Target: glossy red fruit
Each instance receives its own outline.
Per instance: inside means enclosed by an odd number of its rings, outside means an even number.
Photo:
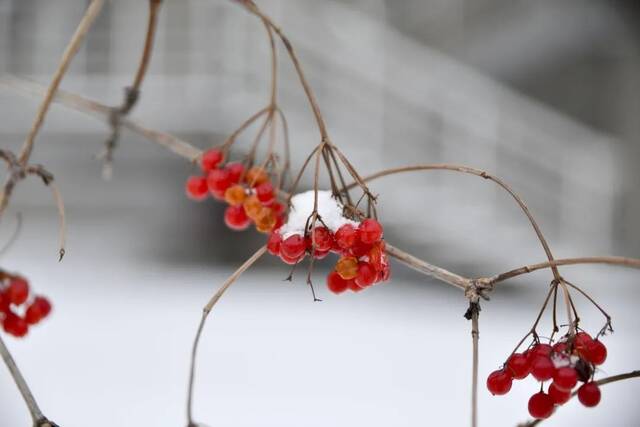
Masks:
[[[204,152],[201,158],[201,167],[203,171],[208,172],[214,169],[223,161],[224,155],[222,151],[217,149],[211,149]]]
[[[364,256],[369,254],[373,246],[372,244],[366,243],[361,240],[358,235],[358,237],[352,246],[351,245],[350,251],[355,257],[360,258]]]
[[[553,381],[556,385],[559,388],[566,391],[570,391],[578,382],[578,376],[577,372],[574,368],[566,366],[556,369],[553,375]]]
[[[37,323],[46,317],[50,314],[52,308],[50,303],[46,297],[37,296],[31,304],[27,309],[25,313],[25,320],[27,323],[32,325]]]
[[[605,345],[600,341],[596,339],[589,342],[586,346],[586,350],[588,361],[596,365],[600,365],[604,363],[607,357],[607,349]]]
[[[273,201],[275,196],[274,189],[271,183],[268,181],[258,185],[255,189],[258,199],[264,204],[268,204]]]
[[[542,356],[538,355],[531,359],[531,373],[534,378],[539,381],[544,381],[548,380],[552,378],[555,370],[555,368],[550,358],[546,356]]]
[[[201,176],[190,176],[187,180],[185,188],[187,196],[192,199],[198,201],[203,200],[207,197],[208,193],[208,187],[206,178]]]
[[[349,286],[349,281],[342,279],[338,273],[333,270],[327,277],[327,286],[330,291],[337,294],[341,293],[347,290]]]
[[[232,184],[236,184],[240,182],[240,179],[245,169],[243,164],[236,162],[231,162],[226,164],[225,168],[228,173],[228,179]]]
[[[514,379],[522,379],[528,376],[530,372],[530,365],[528,357],[525,355],[520,353],[516,353],[511,356],[507,362],[507,367],[510,373]]]
[[[342,249],[348,249],[353,246],[357,239],[357,230],[350,224],[344,224],[336,231],[335,236],[335,240],[338,246]]]
[[[592,340],[591,336],[585,332],[580,332],[575,335],[573,343],[574,348],[579,355],[584,358],[588,358],[588,347]]]
[[[375,269],[368,263],[364,262],[360,262],[358,265],[358,270],[357,275],[355,279],[356,284],[362,288],[370,286],[374,283],[377,277],[377,273]]]
[[[228,206],[225,211],[224,218],[225,223],[229,228],[233,230],[240,231],[247,229],[251,223],[251,219],[247,216],[244,209],[242,205],[236,206]]]
[[[298,259],[304,254],[306,246],[303,236],[298,234],[295,234],[288,237],[282,241],[280,249],[281,253],[282,254],[291,259]]]
[[[556,405],[561,405],[565,403],[570,399],[571,395],[571,391],[560,388],[553,381],[548,390],[548,394]]]
[[[11,280],[4,294],[10,303],[17,305],[21,305],[27,300],[29,293],[29,287],[28,283],[24,278],[16,277]]]
[[[361,222],[358,227],[361,241],[367,244],[372,244],[378,241],[382,238],[383,233],[383,229],[380,223],[376,219],[369,218]]]
[[[316,250],[320,252],[324,252],[328,251],[332,248],[333,244],[333,237],[331,233],[327,228],[323,227],[316,227],[313,231],[313,237],[315,240]]]
[[[17,337],[21,337],[25,336],[28,332],[29,327],[26,321],[13,313],[9,313],[5,315],[3,323],[3,328],[7,333]]]
[[[298,257],[290,257],[286,255],[281,252],[280,255],[280,259],[285,263],[289,265],[293,265],[298,263],[303,257],[305,255],[302,255]]]
[[[532,361],[536,356],[549,356],[553,350],[552,346],[548,344],[538,343],[529,349],[528,354]]]
[[[601,393],[598,385],[594,382],[589,382],[582,385],[578,390],[578,396],[579,400],[584,406],[589,407],[593,407],[597,405],[600,401],[601,397]]]
[[[360,287],[355,281],[355,279],[350,279],[346,281],[349,289],[354,292],[359,292],[363,290],[365,288]]]
[[[208,172],[207,181],[208,187],[211,193],[222,193],[222,197],[224,198],[224,192],[231,186],[231,182],[229,178],[229,172],[225,169],[214,169]]]
[[[557,342],[559,343],[555,343],[552,347],[553,352],[559,354],[564,353],[567,348],[567,346],[566,342]]]
[[[549,395],[542,392],[540,392],[533,395],[530,399],[528,403],[528,409],[531,416],[537,419],[545,419],[549,417],[553,412],[554,408],[554,401]]]
[[[0,313],[5,313],[10,311],[10,303],[8,299],[3,292],[0,292]]]
[[[489,391],[494,395],[503,395],[509,392],[512,386],[512,376],[506,371],[502,369],[493,372],[488,376],[486,384]]]
[[[267,243],[267,249],[269,253],[276,256],[279,255],[282,238],[279,232],[273,231],[269,236]]]

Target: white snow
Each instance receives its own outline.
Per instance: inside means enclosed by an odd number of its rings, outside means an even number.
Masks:
[[[288,221],[280,229],[280,233],[284,239],[295,234],[304,234],[304,229],[308,219],[313,212],[314,204],[314,189],[294,195],[291,200],[291,208],[288,217]],[[318,205],[317,210],[322,222],[317,221],[316,226],[326,225],[334,234],[343,224],[350,224],[357,228],[358,223],[343,216],[343,207],[341,203],[335,199],[330,191],[318,191],[317,194]]]

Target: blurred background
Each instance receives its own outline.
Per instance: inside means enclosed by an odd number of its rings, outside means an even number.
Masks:
[[[557,257],[609,255],[640,256],[640,8],[637,1],[411,0],[264,0],[257,3],[281,25],[295,45],[327,120],[332,137],[362,174],[405,164],[450,162],[484,168],[509,182],[530,206]],[[230,232],[222,222],[223,205],[210,200],[199,205],[184,197],[184,180],[194,170],[187,162],[129,132],[122,133],[111,182],[102,181],[100,161],[94,160],[109,132],[106,123],[55,105],[37,142],[33,162],[43,163],[57,176],[66,204],[69,225],[67,258],[57,263],[57,216],[50,194],[34,179],[20,185],[0,229],[3,242],[14,231],[18,211],[25,221],[18,240],[2,259],[2,268],[26,275],[36,291],[51,297],[55,315],[24,340],[6,339],[45,412],[62,426],[183,426],[188,354],[203,304],[228,275],[262,244],[263,235]],[[376,426],[467,425],[470,415],[471,344],[469,323],[462,317],[467,304],[458,291],[394,264],[392,281],[356,295],[333,296],[324,288],[324,276],[334,262],[326,261],[314,275],[323,303],[313,303],[302,273],[291,283],[281,281],[289,271],[274,259],[265,259],[241,278],[220,303],[207,325],[201,346],[195,400],[196,419],[218,426]],[[268,101],[269,55],[267,40],[259,22],[230,1],[166,0],[162,6],[155,51],[133,118],[150,127],[176,134],[202,148],[218,143]],[[424,172],[375,181],[386,238],[400,248],[460,274],[478,277],[545,260],[531,227],[508,195],[486,180],[445,172]],[[500,365],[532,323],[551,279],[550,271],[543,271],[500,285],[480,316],[480,426],[512,426],[527,419],[526,401],[538,389],[533,381],[518,382],[507,397],[491,397],[483,386],[486,375]],[[147,2],[108,1],[61,87],[112,105],[120,103],[124,87],[130,83],[140,55],[147,18]],[[0,0],[0,73],[47,83],[88,1]],[[610,356],[599,377],[637,369],[639,273],[621,268],[578,266],[562,268],[563,275],[589,292],[612,314],[616,333],[606,339]],[[589,410],[572,401],[545,423],[549,425],[640,425],[637,379],[604,387],[601,405]],[[299,165],[318,141],[317,130],[294,71],[281,49],[280,99],[291,126],[294,165]],[[39,101],[0,84],[0,147],[17,150],[26,135]],[[0,369],[0,426],[29,426],[28,414],[5,368]],[[596,332],[604,322],[586,301],[577,299],[584,329]],[[251,143],[249,132],[236,156]]]

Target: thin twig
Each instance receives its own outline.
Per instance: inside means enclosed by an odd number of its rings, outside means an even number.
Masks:
[[[477,427],[478,411],[478,405],[477,401],[478,389],[478,376],[479,354],[479,308],[472,310],[472,327],[471,331],[473,348],[472,353],[472,364],[473,362],[472,371],[471,410],[471,427]]]
[[[201,336],[206,320],[212,309],[225,292],[242,274],[266,253],[266,246],[263,246],[257,251],[246,261],[227,279],[204,307],[202,315],[193,344],[191,356],[187,400],[187,422],[189,427],[196,426],[193,420],[193,396],[195,376],[196,359],[198,347]]]

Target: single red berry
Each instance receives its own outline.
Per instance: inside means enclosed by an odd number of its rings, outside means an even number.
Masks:
[[[593,407],[597,405],[600,401],[601,397],[601,393],[598,385],[594,382],[589,382],[582,385],[578,390],[578,396],[579,400],[584,406],[589,407]]]
[[[225,168],[228,173],[228,179],[232,184],[236,184],[240,182],[241,177],[244,172],[244,165],[241,163],[235,162],[231,162],[226,164]]]
[[[535,359],[536,356],[544,356],[548,357],[551,353],[553,349],[549,344],[538,343],[529,349],[528,353],[531,360]]]
[[[554,374],[555,368],[550,358],[546,356],[542,356],[538,355],[533,358],[531,362],[531,373],[536,380],[540,381],[544,381],[548,380],[552,378]]]
[[[369,218],[361,222],[358,227],[361,241],[367,244],[372,244],[378,241],[382,238],[383,229],[380,223],[376,219]]]
[[[224,155],[222,151],[217,149],[211,149],[206,151],[202,154],[201,161],[201,167],[204,172],[208,172],[216,168],[224,159]]]
[[[327,286],[330,291],[337,294],[341,293],[347,290],[349,286],[349,281],[344,279],[336,272],[332,271],[327,277]]]
[[[29,287],[28,283],[25,279],[18,277],[14,277],[10,282],[5,292],[5,296],[8,298],[9,302],[16,305],[20,305],[24,303],[27,299],[29,294]]]
[[[187,179],[186,186],[186,192],[188,197],[194,200],[198,201],[203,200],[207,197],[208,193],[208,187],[206,178],[201,176],[191,176]]]
[[[259,200],[264,204],[268,204],[273,201],[275,196],[273,185],[268,181],[258,185],[255,189],[256,190],[256,194]]]
[[[356,284],[363,288],[370,286],[374,283],[377,277],[377,273],[375,269],[368,263],[364,262],[360,262],[358,265],[358,270],[357,275],[355,279]]]
[[[280,254],[280,259],[284,262],[289,265],[293,265],[298,263],[303,257],[305,255],[301,255],[298,257],[289,257],[286,255],[282,253],[282,250]]]
[[[578,376],[577,372],[574,368],[566,366],[568,367],[562,367],[557,369],[553,375],[553,380],[557,387],[565,391],[569,391],[577,384],[578,380]]]
[[[365,288],[360,287],[355,281],[355,279],[348,279],[347,282],[348,287],[351,291],[355,292],[359,292],[363,290]]]
[[[288,237],[282,241],[280,249],[281,253],[282,254],[291,259],[298,259],[304,254],[306,246],[303,236],[298,234],[295,234]]]
[[[351,247],[350,251],[355,257],[360,258],[364,256],[369,254],[373,246],[372,244],[366,243],[361,240],[358,235],[357,239]]]
[[[528,403],[528,409],[531,416],[537,419],[545,419],[549,417],[553,412],[554,408],[554,401],[549,395],[542,392],[540,392],[533,395],[530,399]]]
[[[222,193],[222,197],[224,198],[224,192],[231,186],[231,182],[229,179],[229,172],[225,169],[214,169],[208,172],[207,178],[207,182],[210,192],[214,194],[218,193]]]
[[[279,232],[275,231],[269,235],[269,237],[267,243],[267,249],[271,254],[276,256],[279,255],[280,251],[280,247],[282,242],[282,237]]]
[[[519,353],[514,353],[509,359],[507,363],[507,367],[509,371],[514,379],[522,379],[528,376],[530,372],[530,366],[528,357],[526,355]]]
[[[327,228],[323,227],[316,227],[313,231],[313,237],[315,240],[316,250],[322,252],[328,251],[332,248],[333,244],[333,237],[331,233]]]
[[[344,224],[336,231],[335,235],[335,239],[338,246],[343,249],[347,249],[351,248],[356,241],[357,237],[357,230],[350,224]]]
[[[588,359],[588,347],[592,340],[591,336],[585,332],[580,332],[575,335],[573,343],[574,348],[577,353],[583,358]]]
[[[6,313],[3,323],[3,328],[7,333],[17,337],[21,337],[25,336],[28,332],[29,327],[26,321],[13,313]]]
[[[28,324],[32,325],[38,323],[47,316],[51,311],[51,305],[45,297],[37,296],[31,304],[27,309],[25,313],[25,320]]]
[[[548,394],[551,398],[555,404],[560,405],[564,404],[570,399],[571,395],[571,391],[563,389],[557,386],[555,382],[552,382],[548,390]]]
[[[607,349],[605,345],[601,341],[596,339],[589,342],[586,346],[586,352],[588,357],[588,361],[596,365],[600,365],[604,363],[607,357]]]
[[[567,343],[565,342],[558,342],[553,345],[552,349],[554,353],[560,354],[565,352],[567,348]]]
[[[0,292],[0,313],[6,313],[10,311],[10,303],[8,297],[2,292]]]
[[[229,228],[233,230],[240,231],[247,229],[251,222],[251,220],[246,214],[244,209],[242,205],[235,206],[228,206],[225,211],[224,218],[225,223]]]
[[[509,392],[512,386],[512,376],[506,371],[502,369],[493,372],[488,376],[486,384],[489,391],[494,395],[503,395]]]

